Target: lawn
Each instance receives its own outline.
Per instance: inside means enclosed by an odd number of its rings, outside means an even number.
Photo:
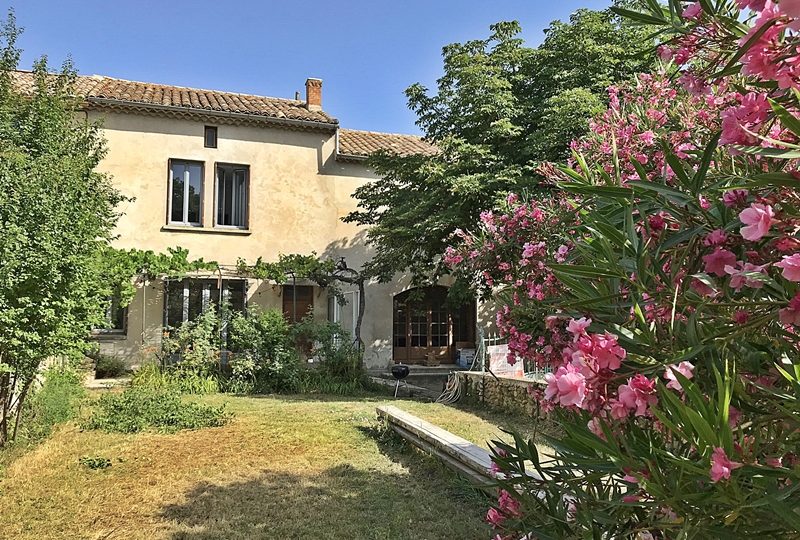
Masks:
[[[217,395],[201,398],[215,404],[226,402],[235,415],[230,425],[169,435],[155,434],[124,435],[82,431],[73,423],[62,426],[47,441],[10,464],[0,484],[0,538],[175,539],[263,538],[320,539],[483,539],[492,535],[483,520],[488,503],[466,483],[420,453],[404,451],[390,438],[376,430],[375,407],[386,401],[382,398],[238,397]],[[498,435],[497,420],[441,405],[404,401],[395,404],[479,444]],[[93,471],[77,461],[83,456],[110,458],[112,467]]]

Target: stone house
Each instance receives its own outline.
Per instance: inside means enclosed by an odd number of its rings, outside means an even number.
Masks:
[[[307,281],[284,285],[243,278],[234,271],[237,259],[273,261],[282,253],[317,254],[346,262],[348,267],[359,269],[370,256],[363,229],[340,219],[355,208],[354,189],[376,178],[364,163],[369,154],[380,149],[406,154],[432,152],[433,148],[418,137],[345,129],[323,109],[321,79],[307,79],[305,99],[285,99],[123,80],[104,76],[79,76],[75,85],[88,120],[101,120],[109,151],[100,166],[131,201],[121,205],[115,246],[164,252],[171,247],[187,248],[191,257],[219,262],[222,273],[197,274],[182,280],[152,282],[141,288],[127,309],[111,305],[108,328],[97,333],[102,352],[135,361],[158,345],[165,328],[194,317],[211,303],[226,299],[235,310],[253,306],[282,309],[289,320],[301,319],[309,310],[316,318],[335,320],[351,331],[357,318],[358,290],[346,290],[348,304],[340,307],[326,291]],[[400,278],[388,284],[368,283],[365,289],[365,313],[362,329],[367,367],[383,367],[394,361],[419,362],[432,352],[446,363],[452,362],[458,342],[474,342],[475,308],[450,310],[443,303],[445,287],[433,287],[408,302],[409,282]],[[32,73],[16,72],[14,82],[24,88],[33,85]]]

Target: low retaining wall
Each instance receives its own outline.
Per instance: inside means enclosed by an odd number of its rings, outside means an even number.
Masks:
[[[494,376],[487,372],[463,371],[457,373],[462,393],[462,399],[468,403],[480,403],[501,411],[537,417],[539,416],[539,398],[545,385],[542,381],[501,376]]]

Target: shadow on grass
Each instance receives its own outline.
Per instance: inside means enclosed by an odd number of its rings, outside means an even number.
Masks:
[[[186,495],[186,503],[165,507],[161,515],[174,525],[172,539],[199,540],[226,539],[267,539],[284,538],[405,540],[426,539],[476,539],[489,537],[489,528],[480,520],[486,506],[468,506],[467,501],[453,499],[446,488],[441,475],[428,475],[413,471],[388,472],[373,470],[360,470],[344,463],[316,474],[297,474],[266,472],[257,478],[225,485],[200,483]]]

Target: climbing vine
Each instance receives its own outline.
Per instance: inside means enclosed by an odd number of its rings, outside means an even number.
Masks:
[[[309,255],[295,254],[281,254],[276,262],[266,262],[260,256],[252,265],[242,258],[237,259],[237,272],[241,275],[282,284],[286,283],[293,278],[307,279],[327,289],[329,293],[335,296],[341,305],[345,305],[345,299],[340,284],[344,283],[358,287],[359,293],[359,307],[358,316],[354,332],[354,339],[360,348],[363,344],[360,331],[365,307],[364,285],[368,278],[364,272],[347,267],[346,261],[342,257],[338,262],[331,259],[320,259],[315,251]]]

